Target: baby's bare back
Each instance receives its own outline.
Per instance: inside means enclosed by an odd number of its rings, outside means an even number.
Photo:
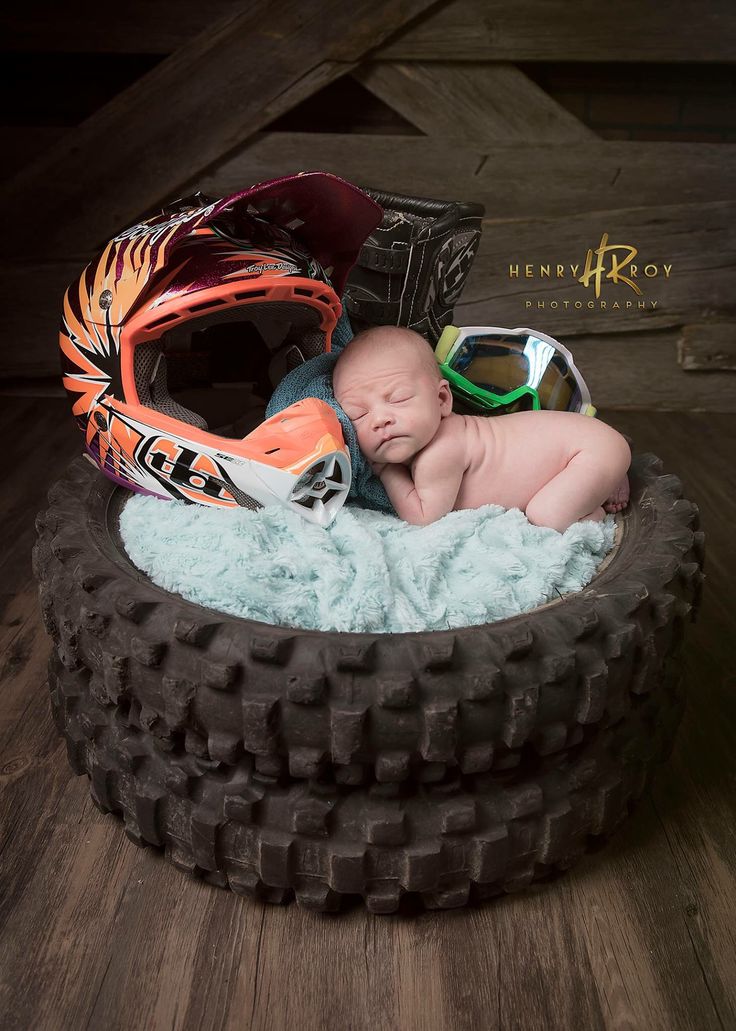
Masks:
[[[619,434],[611,427],[594,418],[576,413],[543,411],[535,411],[492,416],[465,416],[454,413],[447,417],[445,430],[465,436],[467,466],[454,507],[458,510],[492,504],[524,510],[533,496],[565,467],[573,456],[585,448],[606,463]]]

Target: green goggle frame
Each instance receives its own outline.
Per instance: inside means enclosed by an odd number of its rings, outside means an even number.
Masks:
[[[494,392],[475,384],[452,367],[453,352],[457,351],[455,345],[463,329],[453,326],[446,326],[435,347],[435,355],[443,377],[448,380],[453,395],[474,409],[491,413],[513,406],[519,400],[528,396],[531,400],[533,410],[544,410],[537,389],[527,383],[503,393]],[[572,355],[557,342],[542,334],[535,334],[552,345],[565,359],[581,394],[580,414],[595,416],[597,410],[592,404],[586,387],[572,360]],[[488,327],[488,335],[503,335],[512,336],[519,331]],[[469,335],[484,335],[476,332],[483,327],[474,327],[475,332]]]

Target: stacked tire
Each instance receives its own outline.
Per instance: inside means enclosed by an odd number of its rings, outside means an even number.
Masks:
[[[33,560],[44,624],[54,643],[48,668],[52,710],[74,772],[88,775],[92,799],[101,810],[123,818],[126,835],[138,845],[162,848],[177,867],[216,885],[272,902],[295,901],[316,911],[339,911],[346,898],[362,899],[372,912],[394,912],[406,897],[432,909],[461,906],[554,876],[611,836],[646,788],[657,766],[670,755],[684,708],[681,653],[686,621],[695,621],[703,586],[704,542],[696,506],[653,454],[632,458],[630,506],[617,516],[617,545],[585,589],[508,620],[456,630],[392,635],[322,632],[257,623],[203,608],[155,585],[126,558],[117,519],[129,495],[80,457],[48,493],[48,508],[38,515]]]

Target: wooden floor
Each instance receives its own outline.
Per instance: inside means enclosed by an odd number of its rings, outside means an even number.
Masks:
[[[0,725],[0,1024],[3,1029],[249,1029],[423,1029],[638,1029],[670,1031],[736,1028],[736,825],[734,818],[736,743],[736,675],[730,646],[736,647],[736,415],[601,411],[602,418],[633,437],[636,451],[654,451],[684,482],[686,496],[698,503],[706,536],[706,578],[699,622],[690,626],[685,656],[689,703],[673,756],[614,841],[557,880],[473,909],[423,913],[415,917],[371,915],[359,907],[337,917],[260,904],[193,880],[167,863],[158,851],[134,847],[114,816],[101,814],[89,799],[87,778],[73,776],[51,718],[45,669],[50,646],[41,623],[30,561],[35,516],[49,486],[81,448],[81,438],[62,399],[1,397],[0,428],[10,456],[0,501],[3,620]]]

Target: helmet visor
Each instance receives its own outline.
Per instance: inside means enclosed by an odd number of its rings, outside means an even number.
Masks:
[[[477,335],[465,337],[447,361],[449,367],[476,387],[488,392],[500,400],[506,395],[525,387],[536,392],[542,409],[562,411],[579,411],[583,402],[582,392],[579,380],[567,359],[554,345],[531,334]],[[527,407],[519,397],[520,407]],[[527,400],[530,394],[525,391]]]

